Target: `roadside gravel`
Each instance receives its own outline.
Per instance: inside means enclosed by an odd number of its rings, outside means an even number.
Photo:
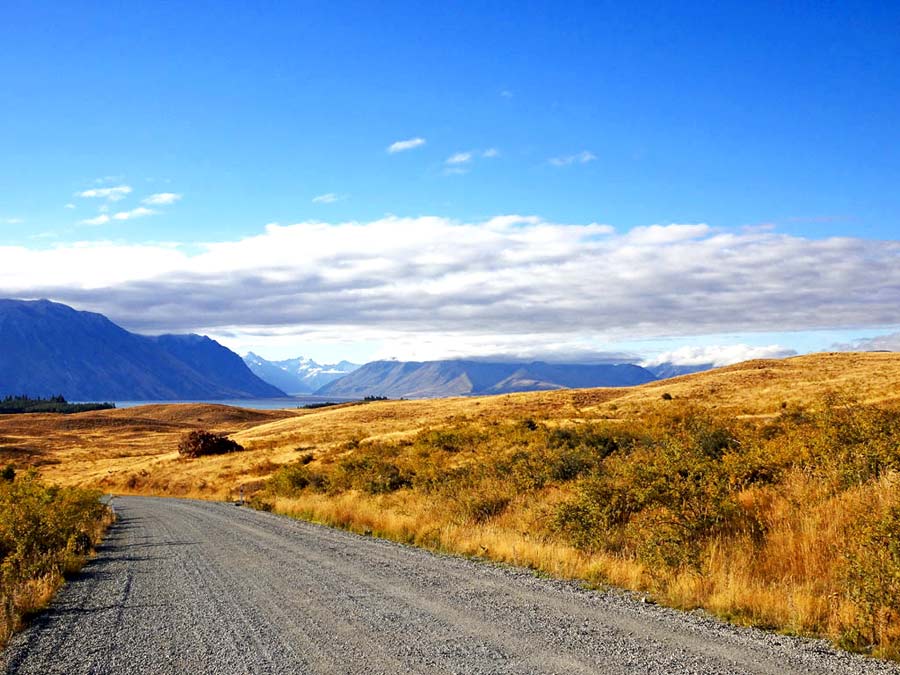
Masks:
[[[62,590],[50,608],[0,654],[0,669],[9,674],[288,673],[666,673],[876,673],[900,675],[898,665],[837,652],[821,641],[794,638],[726,625],[700,612],[684,613],[644,603],[625,593],[585,591],[573,583],[538,578],[526,571],[442,555],[225,504],[171,499],[117,497],[112,501],[119,517],[98,555]]]

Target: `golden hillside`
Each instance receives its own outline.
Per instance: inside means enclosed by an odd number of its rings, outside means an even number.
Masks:
[[[420,545],[529,566],[548,574],[637,589],[678,607],[703,607],[738,621],[805,634],[826,635],[842,646],[897,657],[900,652],[900,569],[900,548],[889,548],[900,521],[900,353],[839,353],[746,363],[632,388],[554,391],[475,398],[375,402],[306,410],[256,411],[210,405],[162,405],[70,415],[19,415],[0,418],[0,461],[36,466],[47,480],[113,491],[232,499],[242,490],[256,506]],[[230,434],[246,451],[189,460],[178,455],[177,443],[184,432],[202,428]]]
[[[893,405],[900,401],[900,353],[824,353],[779,360],[759,360],[635,387],[535,392],[497,396],[410,401],[393,401],[306,410],[260,411],[205,404],[161,404],[72,415],[35,414],[0,417],[0,462],[39,466],[46,479],[65,484],[92,485],[112,491],[134,491],[217,497],[232,495],[241,484],[255,485],[280,465],[295,461],[299,453],[314,451],[321,455],[346,452],[348,446],[364,440],[409,438],[424,428],[469,421],[486,423],[525,418],[562,423],[598,419],[627,421],[672,402],[662,400],[663,394],[729,415],[761,416],[778,414],[784,406],[819,406],[825,394],[832,392],[864,402]],[[207,458],[201,463],[183,462],[176,453],[177,441],[184,432],[201,428],[229,434],[251,451],[237,455]]]

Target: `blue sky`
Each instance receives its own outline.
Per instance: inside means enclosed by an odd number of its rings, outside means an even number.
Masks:
[[[0,32],[0,261],[31,255],[33,277],[0,278],[2,294],[20,297],[43,295],[105,313],[133,329],[206,331],[233,347],[278,357],[306,353],[316,357],[432,356],[476,352],[486,343],[506,354],[534,341],[534,355],[636,350],[643,354],[694,344],[764,344],[803,351],[897,330],[900,292],[889,272],[871,279],[866,262],[892,270],[900,237],[900,7],[894,3],[643,3],[262,3],[12,3],[5,5]],[[529,320],[535,293],[513,276],[584,274],[609,262],[612,248],[592,252],[595,267],[569,269],[595,237],[613,236],[618,256],[635,227],[707,224],[694,239],[706,256],[733,250],[706,246],[710,237],[757,235],[740,241],[749,273],[761,246],[774,261],[780,248],[810,262],[810,268],[788,276],[701,283],[702,270],[682,267],[659,279],[663,291],[688,274],[692,297],[722,310],[718,320],[693,328],[676,301],[659,303],[668,322],[611,320],[605,309],[568,331],[564,292],[544,298],[557,309],[556,321]],[[610,225],[615,234],[586,232],[559,257],[523,268],[498,263],[497,278],[509,277],[489,299],[460,301],[462,283],[466,260],[409,270],[404,261],[447,244],[422,240],[417,250],[383,249],[364,266],[392,276],[393,292],[372,297],[372,279],[348,275],[343,295],[356,294],[344,318],[320,319],[307,288],[316,273],[309,260],[348,270],[367,254],[352,241],[293,233],[290,258],[272,271],[266,224],[359,223],[383,234],[382,219],[432,217],[463,225],[470,244],[490,219],[511,214],[538,218],[512,226],[534,231],[533,247],[569,241],[564,226]],[[267,279],[285,312],[222,312],[247,286],[245,278],[208,257],[209,245],[234,245],[244,276]],[[836,237],[889,244],[851,247],[859,264],[838,277],[815,278],[821,242]],[[156,275],[150,266],[89,280],[84,266],[166,256],[167,249],[182,256]],[[755,321],[734,317],[737,287],[780,308]],[[422,296],[457,307],[441,325],[402,308],[419,306]],[[654,258],[677,244],[668,237],[642,238]],[[596,269],[596,284],[621,289],[629,280]],[[629,300],[655,305],[655,286],[649,283]],[[409,148],[390,153],[392,143],[416,140]],[[493,244],[504,248],[515,232],[507,232]],[[333,246],[326,261],[313,245]],[[452,318],[460,333],[447,337]],[[192,286],[203,269],[202,291]],[[47,282],[61,268],[70,274]],[[796,284],[811,284],[802,298]],[[830,296],[848,290],[841,304]],[[579,317],[590,308],[569,307]]]

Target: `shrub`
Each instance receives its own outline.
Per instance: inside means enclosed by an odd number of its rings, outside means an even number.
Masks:
[[[195,458],[203,456],[225,454],[244,450],[243,446],[223,435],[203,430],[195,430],[184,435],[179,442],[178,450],[181,455],[188,458]]]
[[[275,472],[269,480],[268,485],[269,490],[275,494],[283,496],[292,496],[306,488],[310,488],[320,492],[327,490],[329,483],[327,476],[312,470],[301,459],[301,462],[284,467]]]
[[[472,450],[485,440],[483,434],[469,428],[451,430],[441,429],[431,429],[420,432],[416,438],[416,442],[424,447],[438,449],[445,452],[454,453],[464,450]]]
[[[476,523],[483,523],[503,513],[507,508],[511,501],[511,496],[504,494],[488,494],[486,495],[471,495],[462,504],[464,513]]]
[[[359,489],[370,494],[384,494],[412,486],[412,475],[391,462],[375,457],[365,457],[360,459],[355,458],[342,462],[339,468],[343,471],[354,489]]]
[[[556,514],[555,525],[577,547],[588,551],[601,550],[613,553],[624,552],[657,568],[699,567],[702,547],[710,538],[736,529],[755,530],[753,523],[743,522],[750,516],[741,512],[736,501],[737,487],[730,472],[731,465],[742,466],[742,462],[724,462],[723,457],[739,446],[730,429],[708,425],[703,419],[689,416],[662,437],[645,440],[640,446],[618,451],[608,456],[594,473],[580,484],[576,498],[561,505]],[[741,483],[748,481],[743,471]]]
[[[894,505],[879,517],[869,518],[870,522],[861,524],[861,541],[856,550],[848,554],[845,576],[847,594],[859,609],[856,625],[844,636],[844,646],[859,649],[865,649],[883,642],[900,637],[900,505]]]
[[[83,558],[99,540],[105,526],[112,519],[110,510],[99,501],[100,493],[83,489],[47,486],[39,482],[32,471],[14,481],[0,481],[0,649],[9,636],[20,624],[22,616],[39,608],[49,599],[47,593],[58,587],[64,574],[78,568]]]

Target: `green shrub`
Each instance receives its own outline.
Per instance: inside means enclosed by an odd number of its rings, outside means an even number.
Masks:
[[[371,494],[383,494],[410,487],[413,483],[414,473],[408,470],[402,469],[396,464],[381,457],[366,455],[354,455],[343,459],[339,462],[332,478],[332,486],[337,489],[356,489]]]
[[[710,538],[736,529],[753,527],[735,500],[737,489],[724,456],[740,446],[731,430],[706,424],[702,419],[689,417],[663,437],[617,451],[606,457],[598,469],[580,484],[575,498],[561,505],[556,512],[555,525],[577,547],[590,551],[624,552],[657,567],[698,567],[702,546]]]
[[[482,433],[466,427],[451,430],[441,429],[431,429],[420,432],[415,439],[417,444],[424,447],[433,448],[450,453],[473,449],[484,441],[485,437]]]
[[[844,637],[844,646],[859,649],[865,649],[880,642],[884,631],[900,625],[900,505],[894,505],[883,514],[860,524],[861,541],[856,549],[848,555],[845,574],[847,593],[860,610],[857,625]]]
[[[13,481],[0,481],[0,648],[18,623],[21,615],[35,609],[34,601],[25,590],[30,582],[43,579],[58,581],[66,572],[76,568],[81,560],[99,540],[105,523],[111,517],[108,508],[99,501],[100,493],[96,491],[43,485],[32,471]]]

